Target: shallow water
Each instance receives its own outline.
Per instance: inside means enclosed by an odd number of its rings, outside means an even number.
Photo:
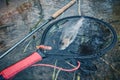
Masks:
[[[2,28],[1,30],[0,28],[0,54],[1,54],[20,40],[26,35],[33,29],[34,29],[34,26],[39,19],[40,17],[41,19],[41,23],[42,23],[47,19],[56,11],[70,1],[71,0],[40,0],[42,7],[42,13],[38,8],[37,6],[33,6],[29,9],[25,11],[21,14],[17,14],[12,16],[8,19],[6,23],[3,24],[7,25],[6,24],[8,25],[12,23],[14,25]],[[74,5],[60,16],[57,19],[63,18],[68,16],[79,15],[80,15],[80,12],[83,15],[94,17],[100,19],[109,23],[114,27],[119,37],[120,33],[120,8],[120,1],[118,0],[80,0],[80,7],[79,4],[79,0],[78,0],[76,4]],[[118,39],[118,42],[113,50],[109,51],[108,54],[104,55],[102,60],[100,59],[94,61],[98,69],[97,70],[95,73],[96,74],[86,75],[81,75],[82,80],[118,80],[120,75],[120,67],[119,60],[120,56],[119,54],[120,50],[120,46],[118,46],[120,41],[120,39]],[[35,34],[35,38],[33,38],[33,36],[20,45],[15,49],[8,55],[2,59],[0,61],[0,70],[1,70],[10,65],[27,56],[37,49],[35,49],[35,46],[39,44],[41,36],[41,34],[43,31],[42,29]],[[29,68],[23,71],[14,77],[13,80],[51,80],[52,78],[53,69],[48,68],[44,67],[31,67],[33,68]],[[4,15],[4,13],[14,9],[20,5],[26,1],[24,0],[18,0],[20,1],[14,0],[10,0],[10,5],[7,7],[4,2],[4,1],[1,0],[0,4],[0,16],[3,15]],[[73,73],[60,72],[58,79],[59,80],[72,80],[73,76]],[[55,60],[50,59],[46,59],[41,62],[42,63],[48,63],[55,64]],[[60,61],[61,62],[57,64],[61,66],[63,66],[59,64],[67,65],[65,63]],[[26,44],[27,45],[29,46],[27,48]],[[30,45],[27,44],[29,44],[30,42]]]

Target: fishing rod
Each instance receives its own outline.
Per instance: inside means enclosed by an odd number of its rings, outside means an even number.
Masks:
[[[47,19],[49,20],[47,20],[41,25],[31,32],[21,40],[18,42],[4,53],[1,55],[0,54],[0,59],[1,59],[8,54],[20,44],[28,38],[33,34],[44,26],[51,21],[55,19],[59,16],[66,10],[73,5],[76,1],[77,0],[71,0],[69,3],[57,11],[49,18]]]

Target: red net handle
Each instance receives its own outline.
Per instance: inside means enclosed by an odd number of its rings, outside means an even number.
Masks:
[[[37,62],[42,60],[42,57],[38,54],[40,53],[35,52],[33,53],[29,56],[27,58],[23,59],[16,63],[1,71],[0,73],[1,77],[2,75],[4,79],[7,80],[13,77],[18,73],[23,70]]]

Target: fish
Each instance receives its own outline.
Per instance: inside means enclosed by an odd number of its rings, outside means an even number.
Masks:
[[[84,18],[80,18],[76,23],[77,24],[72,24],[72,26],[70,26],[64,27],[61,33],[60,37],[60,41],[59,46],[60,44],[59,49],[61,50],[65,50],[75,39],[78,33],[79,29],[82,25]]]

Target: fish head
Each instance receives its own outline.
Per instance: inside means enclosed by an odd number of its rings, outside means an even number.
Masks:
[[[64,38],[66,39],[61,40],[59,45],[60,47],[59,48],[60,50],[64,50],[65,49],[69,46],[70,42],[69,38]]]
[[[66,36],[62,37],[62,38],[59,44],[59,49],[62,50],[66,49],[74,40],[75,39],[75,35],[68,35],[70,36]]]

